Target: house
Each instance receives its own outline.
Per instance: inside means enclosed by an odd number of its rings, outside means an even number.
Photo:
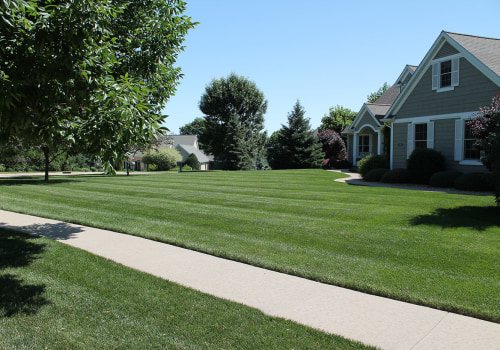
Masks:
[[[489,106],[493,96],[500,92],[500,39],[481,37],[442,31],[418,67],[407,66],[392,88],[399,88],[399,94],[391,101],[392,96],[382,96],[373,104],[364,104],[352,124],[344,132],[348,137],[349,159],[354,163],[367,154],[384,154],[383,139],[384,124],[390,132],[390,146],[385,148],[389,153],[391,169],[406,167],[406,161],[414,149],[420,147],[432,148],[444,154],[449,169],[467,172],[487,171],[480,161],[480,152],[474,148],[474,140],[466,123],[467,120],[476,116],[480,106]]]
[[[213,162],[213,157],[204,153],[199,147],[197,135],[170,135],[168,140],[163,143],[158,147],[172,147],[176,149],[182,156],[182,162],[185,162],[188,157],[191,153],[195,154],[199,161],[201,170],[209,170],[209,165],[212,160]],[[137,151],[130,159],[132,166],[132,170],[142,171],[146,169],[146,165],[141,161],[142,157],[142,151]]]
[[[347,148],[348,158],[355,166],[357,161],[371,154],[384,154],[384,123],[383,121],[392,105],[406,85],[418,67],[407,65],[394,84],[381,96],[373,103],[365,103],[360,110],[350,126],[343,131],[343,134],[347,136]]]

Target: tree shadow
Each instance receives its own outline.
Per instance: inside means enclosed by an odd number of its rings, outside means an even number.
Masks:
[[[45,185],[52,185],[64,183],[75,182],[80,181],[74,178],[70,179],[59,179],[61,178],[54,179],[50,179],[46,183],[43,177],[37,176],[28,177],[27,175],[22,177],[2,178],[0,180],[0,186],[9,186],[32,185],[38,185],[36,186]]]
[[[480,231],[483,231],[491,227],[500,227],[500,207],[493,206],[485,207],[463,206],[461,207],[445,209],[441,208],[435,210],[433,213],[425,215],[420,215],[410,219],[410,225],[427,225],[440,226],[443,228],[451,228],[466,227]]]
[[[45,244],[36,242],[37,238],[28,234],[0,228],[0,318],[5,317],[11,317],[17,314],[33,314],[37,312],[39,308],[49,303],[44,296],[45,290],[45,285],[41,284],[29,284],[15,274],[15,268],[21,268],[29,265],[41,255],[45,249]],[[12,270],[9,272],[5,272],[6,269]]]
[[[19,231],[27,233],[38,236],[41,236],[55,240],[67,240],[75,237],[75,234],[85,231],[82,227],[76,226],[76,225],[63,222],[36,224],[21,226],[11,226],[5,223],[0,222],[0,229],[3,228],[11,230]]]

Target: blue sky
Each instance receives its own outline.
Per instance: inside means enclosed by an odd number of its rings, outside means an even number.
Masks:
[[[498,19],[500,4],[499,0],[455,1],[442,0],[411,2],[406,1],[324,0],[187,0],[187,15],[200,24],[188,34],[185,43],[186,48],[179,56],[177,62],[184,74],[176,93],[167,104],[163,112],[169,115],[164,125],[174,133],[178,133],[180,127],[203,115],[198,107],[199,100],[213,78],[227,77],[232,72],[254,81],[269,102],[264,125],[269,134],[286,124],[288,114],[299,99],[313,128],[319,126],[321,119],[332,106],[339,105],[358,111],[370,93],[375,91],[385,82],[394,83],[406,64],[418,65],[442,30],[465,34],[500,38]]]

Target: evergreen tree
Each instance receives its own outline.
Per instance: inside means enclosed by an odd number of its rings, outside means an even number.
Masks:
[[[298,100],[292,110],[288,115],[288,126],[282,125],[282,128],[271,137],[273,144],[269,150],[271,167],[275,169],[289,169],[312,168],[319,167],[323,158],[321,149],[321,145],[310,127],[309,119],[305,117],[305,111]]]

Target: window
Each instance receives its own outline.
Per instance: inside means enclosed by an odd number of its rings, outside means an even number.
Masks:
[[[453,57],[451,58],[443,59],[432,63],[432,89],[438,92],[454,90],[454,87],[459,86],[459,57]]]
[[[415,148],[427,148],[427,124],[415,124]]]
[[[451,86],[451,77],[452,73],[451,60],[447,61],[444,61],[440,63],[440,88],[442,88]]]
[[[370,153],[370,136],[368,135],[359,135],[358,152],[359,156],[365,157],[364,156]]]
[[[480,159],[480,150],[475,147],[474,144],[476,140],[472,134],[470,125],[466,122],[465,121],[464,128],[464,160],[476,160]]]

